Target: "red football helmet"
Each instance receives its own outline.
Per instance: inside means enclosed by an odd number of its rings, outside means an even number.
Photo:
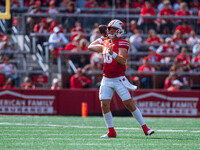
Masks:
[[[116,19],[111,21],[110,21],[107,27],[107,33],[109,38],[117,38],[122,37],[122,36],[124,33],[124,28],[125,30],[124,23],[121,21]],[[110,34],[109,32],[109,28],[111,28],[112,27],[117,29],[115,33],[114,34]]]

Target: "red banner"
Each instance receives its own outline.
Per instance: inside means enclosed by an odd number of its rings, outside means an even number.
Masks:
[[[58,110],[57,103],[57,93],[56,91],[44,90],[0,90],[0,113],[3,114],[26,114],[42,115],[57,114],[57,108]]]
[[[88,114],[91,115],[101,114],[101,110],[99,98],[97,89],[78,89],[70,90],[72,89],[54,90],[47,90],[42,89],[28,90],[22,90],[0,90],[0,114],[21,114],[44,115],[81,115],[81,106],[82,102],[86,102],[88,107]],[[200,117],[200,91],[182,91],[170,92],[163,90],[136,90],[133,95],[133,100],[144,116],[150,116],[173,117]],[[117,94],[115,93],[112,100],[111,105],[111,111],[116,113],[122,115],[131,115],[125,109],[123,103]],[[127,112],[124,114],[120,113],[122,112]]]
[[[134,101],[141,111],[144,116],[168,116],[173,117],[182,116],[186,117],[190,116],[194,117],[199,115],[199,107],[198,105],[200,96],[199,92],[191,91],[184,91],[171,92],[158,90],[152,91],[139,91],[139,90],[135,92],[135,94]]]

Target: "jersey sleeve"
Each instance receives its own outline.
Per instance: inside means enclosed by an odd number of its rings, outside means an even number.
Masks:
[[[121,40],[121,42],[120,40],[118,44],[119,48],[126,48],[128,50],[130,46],[129,42],[125,40]]]

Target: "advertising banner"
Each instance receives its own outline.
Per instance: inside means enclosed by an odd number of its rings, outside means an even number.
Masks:
[[[0,113],[3,114],[23,114],[28,115],[26,114],[42,115],[57,114],[57,93],[56,91],[44,90],[0,90]]]
[[[180,91],[173,92],[163,91],[144,91],[140,90],[142,91],[136,91],[135,94],[134,100],[136,104],[139,108],[144,116],[186,116],[184,117],[191,116],[198,116],[199,114],[199,100],[200,96],[199,92],[184,91],[184,93]]]

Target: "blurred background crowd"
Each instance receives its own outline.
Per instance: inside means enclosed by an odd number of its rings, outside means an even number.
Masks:
[[[126,74],[130,82],[134,83],[140,88],[150,89],[155,88],[170,90],[189,89],[199,88],[200,83],[199,79],[200,71],[200,2],[197,0],[186,1],[182,0],[176,0],[172,1],[168,0],[11,0],[11,8],[12,18],[6,21],[0,20],[0,87],[3,88],[44,88],[58,89],[63,88],[95,88],[99,87],[102,75],[103,59],[101,54],[88,52],[87,47],[89,43],[101,37],[98,27],[101,24],[106,24],[113,18],[122,20],[126,26],[124,38],[130,42],[129,57],[126,67],[127,69]],[[5,10],[5,2],[0,2],[0,10]],[[17,56],[20,52],[21,56]]]

